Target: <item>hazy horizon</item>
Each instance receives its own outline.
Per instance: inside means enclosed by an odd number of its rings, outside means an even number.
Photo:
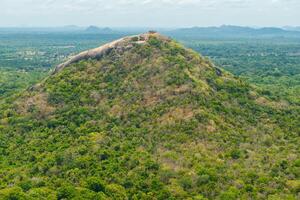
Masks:
[[[0,16],[0,27],[59,27],[71,25],[84,26],[94,25],[102,27],[131,27],[135,28],[158,27],[165,28],[186,27],[201,26],[199,27],[218,26],[226,24],[241,26],[258,27],[270,27],[299,26],[300,10],[300,1],[296,0],[267,0],[263,1],[255,0],[116,0],[112,2],[107,2],[103,0],[95,0],[91,1],[85,0],[2,0],[0,3],[2,10]]]
[[[272,26],[251,26],[243,25],[227,24],[217,25],[197,26],[198,25],[190,26],[178,26],[170,27],[152,26],[146,27],[148,26],[104,26],[92,24],[86,25],[76,25],[70,24],[72,25],[62,25],[54,26],[56,25],[50,26],[28,26],[24,25],[16,26],[0,26],[0,28],[15,29],[49,29],[72,28],[85,29],[91,26],[95,26],[99,28],[103,28],[122,29],[147,29],[151,28],[164,29],[170,30],[174,29],[187,28],[207,28],[216,27],[218,28],[224,26],[232,26],[250,28],[256,29],[265,28],[284,28],[288,27],[292,28],[296,28],[300,27],[300,25],[292,25]]]

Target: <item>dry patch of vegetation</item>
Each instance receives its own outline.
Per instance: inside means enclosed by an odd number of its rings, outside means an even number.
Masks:
[[[18,103],[17,107],[17,111],[21,114],[29,114],[34,112],[38,113],[40,117],[45,117],[54,112],[55,111],[55,107],[51,106],[48,102],[48,97],[46,93],[38,93],[30,97],[26,98],[21,102]]]
[[[177,107],[179,108],[174,108],[172,109],[168,112],[163,115],[158,121],[161,122],[162,125],[166,125],[176,123],[176,121],[185,120],[191,119],[194,115],[194,111],[193,109],[188,107],[182,107],[184,108]]]

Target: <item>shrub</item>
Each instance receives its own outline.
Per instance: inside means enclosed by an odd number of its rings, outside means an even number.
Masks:
[[[106,187],[106,194],[112,198],[113,199],[123,200],[127,200],[128,199],[127,196],[126,191],[122,186],[115,184],[111,184]]]
[[[1,200],[25,200],[27,199],[25,194],[20,187],[11,187],[13,188],[8,188],[1,190],[0,191],[0,196]]]
[[[88,179],[87,182],[87,188],[95,192],[100,192],[105,190],[105,184],[100,179],[95,177],[92,177]]]
[[[58,189],[57,199],[59,200],[64,199],[70,199],[76,196],[76,192],[75,187],[67,185],[65,186],[63,186]]]
[[[148,43],[152,46],[159,48],[161,47],[161,41],[155,37],[150,37],[150,40],[149,38]]]
[[[241,151],[237,149],[233,149],[235,150],[232,150],[230,154],[231,158],[235,159],[239,159],[241,156]]]
[[[43,188],[45,187],[41,188],[37,188],[31,189],[28,193],[29,198],[33,199],[44,200],[57,199],[57,197],[56,192],[47,188]]]

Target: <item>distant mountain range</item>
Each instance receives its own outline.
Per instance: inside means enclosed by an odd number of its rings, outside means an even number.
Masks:
[[[187,38],[191,39],[212,38],[254,38],[261,37],[265,38],[276,37],[289,37],[300,38],[300,27],[294,27],[286,26],[281,28],[275,27],[268,27],[258,28],[238,26],[226,25],[221,26],[217,27],[201,27],[179,28],[175,29],[161,28],[128,28],[118,28],[100,27],[92,25],[88,27],[81,27],[73,25],[61,27],[20,27],[0,28],[0,33],[53,33],[57,32],[58,33],[65,32],[89,34],[91,33],[108,34],[120,33],[127,34],[138,34],[147,30],[155,30],[175,38]]]
[[[244,27],[238,26],[222,25],[224,26],[216,27],[198,27],[186,28],[176,29],[171,31],[170,30],[168,34],[172,36],[193,37],[191,38],[198,37],[207,37],[211,38],[216,37],[300,37],[300,33],[298,31],[279,28],[273,27],[266,27],[260,28]]]

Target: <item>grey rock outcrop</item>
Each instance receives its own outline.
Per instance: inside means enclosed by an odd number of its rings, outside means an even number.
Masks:
[[[126,37],[120,39],[106,44],[97,48],[89,50],[82,52],[77,55],[74,56],[65,62],[57,66],[54,71],[53,74],[57,73],[66,67],[74,63],[76,63],[82,60],[95,59],[99,59],[110,52],[114,49],[119,50],[123,50],[131,48],[136,44],[144,44],[148,41],[151,36],[159,37],[159,38],[164,40],[168,40],[170,39],[166,37],[159,34],[155,32],[152,31],[144,34]]]

